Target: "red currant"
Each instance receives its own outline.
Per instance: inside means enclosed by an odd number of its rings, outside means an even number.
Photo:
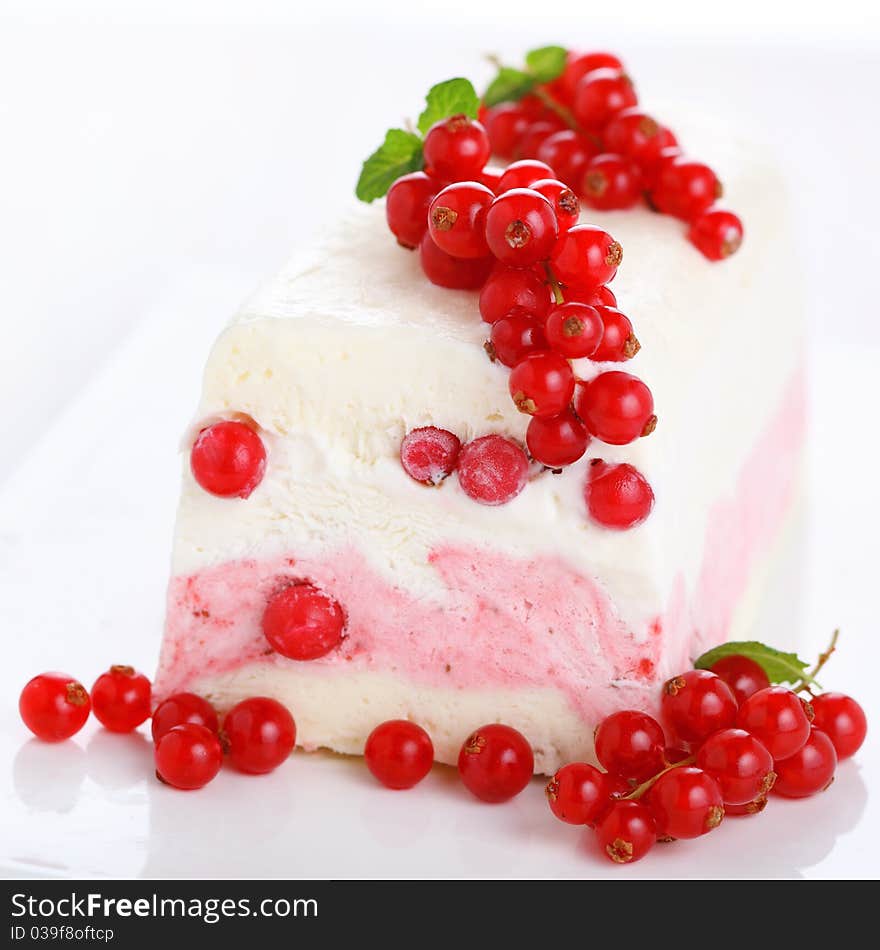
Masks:
[[[488,110],[485,117],[485,127],[491,146],[491,150],[496,156],[506,159],[512,158],[519,142],[528,130],[532,120],[526,110],[518,103],[503,103]]]
[[[638,378],[630,374],[616,370],[601,373],[588,382],[579,384],[574,406],[593,436],[609,444],[624,445],[653,432],[657,420],[653,412],[654,404],[650,389]]]
[[[514,153],[517,159],[537,159],[540,146],[548,137],[565,128],[564,123],[557,117],[550,115],[531,124],[516,146]]]
[[[114,665],[109,671],[99,676],[91,690],[91,701],[93,712],[102,725],[110,731],[124,733],[132,731],[150,716],[151,702],[151,683],[145,675],[138,673],[130,666]]]
[[[266,464],[266,451],[260,436],[250,426],[238,421],[223,421],[202,429],[191,448],[191,470],[198,484],[207,492],[223,497],[247,498],[262,481]]]
[[[799,750],[791,756],[776,761],[775,766],[777,778],[772,790],[777,794],[789,798],[804,798],[826,789],[833,781],[838,761],[834,746],[830,738],[821,730],[811,726],[809,737]]]
[[[558,238],[558,224],[551,204],[544,196],[530,189],[525,188],[505,191],[493,200],[486,213],[485,236],[489,247],[497,259],[508,265],[527,266],[548,258]]]
[[[417,171],[397,179],[389,189],[386,199],[386,217],[389,228],[403,247],[413,249],[418,246],[427,228],[428,210],[431,202],[438,190],[438,183],[424,172]]]
[[[602,68],[587,73],[578,82],[575,88],[572,109],[579,123],[589,131],[601,132],[611,119],[622,110],[636,105],[638,100],[632,82],[627,75],[619,70],[611,68]]]
[[[485,222],[486,212],[494,197],[494,193],[487,187],[477,182],[466,181],[449,185],[437,194],[430,204],[428,220],[429,233],[439,248],[454,257],[470,259],[485,257],[489,252],[485,236]]]
[[[672,769],[661,776],[649,790],[647,803],[656,821],[658,833],[677,839],[687,839],[699,837],[714,829],[721,823],[725,812],[721,790],[715,779],[701,769],[690,766],[681,766]]]
[[[640,344],[635,335],[631,321],[626,316],[613,306],[597,305],[596,309],[603,324],[603,335],[599,346],[591,357],[595,361],[604,361],[621,362],[631,359],[641,349]]]
[[[439,485],[455,468],[461,444],[457,436],[447,430],[431,426],[414,429],[407,433],[401,442],[400,453],[401,464],[408,475],[416,481],[428,485]]]
[[[562,304],[552,308],[546,320],[545,327],[546,338],[551,348],[568,359],[592,357],[602,340],[604,329],[601,317],[596,309],[586,304],[572,302]]]
[[[600,228],[587,225],[576,225],[561,234],[551,256],[552,265],[556,277],[564,284],[576,289],[593,291],[613,279],[622,260],[622,247],[609,234]]]
[[[609,772],[624,778],[642,782],[664,768],[664,756],[665,738],[661,725],[649,715],[636,710],[622,710],[607,717],[598,725],[594,736],[596,755],[601,765]]]
[[[598,52],[580,53],[570,50],[565,68],[561,78],[561,86],[569,101],[573,98],[577,84],[582,77],[589,73],[599,69],[612,69],[618,71],[623,70],[623,64],[617,56],[606,52]]]
[[[427,732],[416,724],[407,720],[392,720],[383,723],[375,728],[367,739],[364,752],[365,761],[370,771],[386,787],[399,790],[411,788],[420,782],[430,771],[434,756],[433,744]]]
[[[813,725],[827,735],[833,744],[839,761],[852,756],[861,746],[865,739],[867,730],[867,720],[863,709],[854,699],[841,693],[830,692],[816,696],[811,703],[814,713]]]
[[[649,852],[657,840],[656,822],[649,808],[639,801],[621,800],[613,804],[596,828],[599,846],[608,858],[619,865],[639,860]]]
[[[540,179],[532,184],[531,188],[544,196],[551,204],[556,215],[560,233],[577,224],[579,216],[579,201],[574,191],[561,181],[550,178]]]
[[[731,655],[721,659],[712,665],[711,671],[722,678],[730,688],[738,704],[742,704],[746,699],[754,693],[769,686],[770,682],[763,668],[756,662],[746,657],[738,655]]]
[[[470,735],[462,745],[458,760],[458,770],[464,784],[472,794],[483,801],[491,803],[503,802],[517,795],[528,785],[534,770],[534,761],[532,749],[523,735],[511,727],[501,724],[487,724]]]
[[[222,749],[218,736],[208,729],[195,723],[185,723],[173,727],[159,738],[155,748],[155,760],[157,775],[165,783],[178,789],[191,790],[201,788],[216,776],[222,766]]]
[[[776,761],[794,755],[804,744],[809,736],[811,710],[806,709],[797,695],[787,688],[780,686],[770,686],[755,693],[746,699],[740,707],[737,716],[736,725],[754,735],[766,748]]]
[[[557,178],[573,188],[578,188],[588,163],[598,151],[597,146],[589,139],[580,133],[570,129],[565,129],[548,136],[542,143],[538,150],[538,158],[555,169]]]
[[[617,307],[617,301],[615,296],[611,289],[603,285],[598,287],[585,290],[579,290],[572,288],[568,288],[565,295],[565,299],[584,303],[596,307]]]
[[[689,221],[706,211],[722,194],[722,187],[713,170],[704,164],[680,156],[668,161],[663,161],[657,168],[650,195],[654,207],[661,212]]]
[[[80,730],[88,718],[91,706],[89,695],[83,686],[75,679],[62,673],[49,672],[34,677],[24,686],[19,699],[19,712],[24,723],[38,738],[50,742],[67,739]]]
[[[537,462],[552,469],[558,469],[574,463],[583,456],[591,438],[582,423],[571,410],[567,409],[558,415],[547,419],[533,417],[529,423],[526,435],[526,441],[530,454]]]
[[[462,447],[458,462],[458,477],[462,490],[473,500],[485,505],[494,506],[505,504],[521,493],[527,481],[529,464],[525,452],[518,444],[499,435],[488,435],[473,440]]]
[[[725,817],[734,816],[748,816],[758,814],[764,810],[767,804],[767,797],[763,796],[748,803],[741,805],[725,804]]]
[[[288,757],[294,748],[296,736],[296,728],[294,720],[287,708],[275,699],[264,697],[253,697],[240,702],[231,708],[224,718],[221,736],[232,764],[240,771],[249,774],[264,774],[272,771]]]
[[[533,159],[523,159],[512,163],[505,168],[500,180],[498,194],[514,189],[529,188],[533,182],[543,179],[556,177],[553,169],[544,162]]]
[[[490,157],[491,149],[486,131],[480,123],[463,115],[455,115],[435,123],[427,132],[424,142],[424,158],[427,170],[438,178],[448,181],[460,181],[474,178],[480,173]]]
[[[430,234],[426,233],[419,246],[420,262],[423,271],[429,280],[436,285],[450,289],[467,290],[477,290],[483,285],[493,266],[493,259],[490,255],[484,258],[470,259],[455,258],[439,248],[432,239]]]
[[[478,177],[479,182],[492,190],[493,194],[497,194],[501,178],[502,172],[497,169],[486,167],[483,170]]]
[[[600,459],[593,459],[588,469],[584,492],[587,509],[592,520],[605,527],[620,530],[630,529],[645,521],[653,508],[654,494],[650,485],[643,475],[633,466],[627,463],[608,463]]]
[[[692,220],[688,234],[688,238],[701,252],[707,258],[714,261],[725,259],[735,253],[740,247],[743,237],[743,227],[741,219],[732,212],[711,207]]]
[[[665,682],[661,703],[664,719],[671,732],[682,741],[692,743],[701,742],[714,732],[733,727],[737,713],[737,703],[730,689],[722,679],[708,670],[690,670]]]
[[[528,355],[513,368],[508,381],[509,390],[515,404],[521,412],[543,418],[547,418],[557,415],[569,407],[574,391],[575,379],[570,363],[563,356],[551,351],[541,351]]]
[[[637,167],[628,159],[612,154],[601,154],[590,160],[583,174],[581,192],[588,205],[599,210],[620,210],[632,208],[640,201],[642,193],[641,177]]]
[[[560,820],[569,824],[582,825],[591,824],[598,816],[601,810],[606,807],[610,797],[608,777],[592,765],[586,763],[574,762],[559,768],[544,789],[552,813]]]
[[[218,717],[212,705],[206,700],[192,693],[183,692],[171,695],[158,706],[152,715],[151,730],[154,743],[173,727],[187,723],[192,723],[203,726],[216,734],[219,729]]]
[[[480,313],[484,321],[493,325],[514,310],[522,311],[543,321],[551,306],[549,290],[539,276],[533,270],[502,267],[490,276],[481,290],[479,301]]]
[[[276,592],[269,600],[262,617],[262,630],[271,647],[281,655],[294,660],[312,660],[323,656],[339,646],[343,639],[346,620],[344,612],[338,602],[310,583],[292,583]]]
[[[547,343],[543,327],[539,321],[521,308],[514,308],[504,317],[498,320],[493,324],[489,340],[485,346],[492,360],[496,359],[506,366],[512,367],[530,353],[539,350],[546,350]]]
[[[658,150],[655,156],[648,160],[643,160],[639,165],[644,183],[648,191],[648,198],[658,178],[660,171],[668,164],[681,158],[683,153],[678,146],[667,146]],[[652,204],[649,199],[648,205]]]
[[[764,796],[768,793],[774,782],[773,760],[766,748],[751,734],[741,729],[727,728],[710,735],[698,750],[696,765],[716,780],[721,790],[724,803],[742,805]]]
[[[636,107],[624,109],[613,117],[604,130],[603,135],[604,146],[607,151],[628,157],[639,165],[652,166],[658,159],[662,149],[677,146],[676,137],[670,130],[660,125],[651,117]]]

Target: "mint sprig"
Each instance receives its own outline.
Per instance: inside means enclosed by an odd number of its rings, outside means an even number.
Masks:
[[[451,116],[463,114],[471,118],[476,118],[479,106],[479,97],[470,81],[464,78],[454,78],[434,85],[428,92],[426,98],[426,106],[418,120],[418,129],[424,136],[433,124]]]
[[[695,661],[694,666],[699,669],[708,669],[722,658],[734,655],[745,656],[760,665],[772,683],[789,683],[794,684],[810,682],[816,683],[814,676],[807,672],[808,663],[802,660],[794,653],[780,651],[757,641],[727,642],[704,653]]]
[[[559,77],[564,70],[567,52],[562,46],[547,46],[534,49],[526,54],[524,69],[513,68],[496,62],[498,72],[489,85],[484,95],[484,104],[489,107],[508,101],[518,101],[533,91],[536,86],[550,82]]]
[[[552,45],[535,49],[527,53],[525,59],[526,65],[530,74],[537,83],[545,83],[553,81],[561,75],[565,67],[567,56],[567,50],[560,46]]]

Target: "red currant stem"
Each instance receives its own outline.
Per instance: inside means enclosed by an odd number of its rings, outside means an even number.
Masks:
[[[570,128],[578,132],[584,133],[572,112],[538,85],[534,85],[528,92],[540,100],[544,106],[554,113]],[[506,67],[497,55],[489,54],[486,58],[488,62],[500,70]],[[527,67],[523,67],[519,72],[531,73]]]
[[[808,684],[813,683],[821,689],[821,685],[815,680],[816,675],[820,672],[836,650],[837,642],[839,638],[840,631],[839,628],[834,630],[831,640],[827,648],[820,654],[816,665],[793,689],[794,692],[806,691],[811,692]]]
[[[647,792],[660,777],[672,770],[680,767],[694,764],[696,761],[696,755],[691,755],[683,760],[670,764],[659,772],[638,786],[631,792],[622,798],[626,800],[638,800]]]
[[[545,261],[544,268],[547,275],[548,281],[553,293],[555,303],[560,306],[565,302],[561,286],[559,282],[555,276],[549,263]]]

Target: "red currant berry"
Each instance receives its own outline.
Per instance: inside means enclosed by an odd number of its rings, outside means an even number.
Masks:
[[[733,655],[722,658],[712,665],[711,671],[723,679],[731,689],[738,704],[742,704],[752,694],[771,685],[769,679],[761,666],[754,661],[746,657],[738,655]]]
[[[212,732],[217,733],[219,729],[218,717],[212,705],[206,700],[192,693],[184,692],[171,695],[158,706],[152,715],[151,730],[154,743],[173,727],[188,723],[192,723],[203,726]]]
[[[650,809],[640,801],[622,800],[613,804],[596,828],[598,843],[604,854],[612,861],[619,864],[631,863],[640,859],[648,853],[657,840],[656,823]]]
[[[526,441],[529,452],[536,461],[549,468],[556,469],[571,465],[583,456],[591,438],[582,423],[569,408],[558,415],[547,419],[535,417],[530,420],[526,435]]]
[[[661,163],[657,169],[650,194],[652,204],[659,211],[689,221],[706,211],[723,193],[722,186],[714,172],[706,165],[680,156]]]
[[[416,481],[428,485],[439,485],[455,468],[461,444],[457,436],[447,430],[431,426],[414,429],[407,433],[401,442],[400,453],[401,464],[408,475]]]
[[[397,179],[389,189],[386,199],[386,217],[389,228],[403,247],[413,249],[418,246],[427,228],[428,210],[431,202],[438,190],[438,183],[424,172],[417,171]]]
[[[468,259],[485,257],[489,252],[485,236],[485,222],[486,212],[494,197],[494,193],[487,187],[477,182],[466,181],[449,185],[437,194],[431,203],[428,218],[428,227],[430,235],[439,248],[454,257]]]
[[[647,190],[648,204],[658,210],[652,203],[650,196],[651,191],[656,183],[660,172],[665,166],[681,158],[683,154],[679,146],[668,146],[659,150],[653,159],[649,161],[641,161],[640,166],[643,182]]]
[[[827,735],[833,744],[839,761],[852,756],[861,746],[865,740],[867,729],[867,720],[863,709],[854,699],[842,693],[830,692],[816,696],[811,703],[814,713],[813,725]]]
[[[810,719],[799,697],[789,689],[781,686],[770,686],[755,693],[746,699],[740,707],[736,719],[736,725],[755,736],[766,748],[775,761],[794,755],[807,741],[810,731]]]
[[[479,306],[482,319],[489,324],[494,324],[515,309],[526,312],[542,321],[550,309],[551,301],[548,288],[534,271],[503,267],[489,277],[480,293]]]
[[[543,179],[556,177],[553,169],[544,162],[533,159],[523,159],[512,163],[505,168],[499,183],[498,194],[515,189],[529,188],[532,182]]]
[[[565,68],[561,78],[561,86],[569,101],[573,98],[577,84],[582,77],[589,73],[599,69],[611,69],[620,72],[623,68],[623,64],[617,56],[606,52],[597,52],[581,53],[570,51],[567,60]]]
[[[294,720],[287,708],[274,699],[266,697],[253,697],[240,702],[231,708],[224,718],[221,738],[232,763],[239,771],[250,774],[264,774],[272,771],[288,757],[294,748],[296,736],[296,728]]]
[[[636,105],[638,100],[632,82],[627,75],[619,70],[611,68],[601,68],[586,74],[579,80],[575,88],[572,109],[578,121],[585,129],[595,132],[601,132],[611,119],[622,110]]]
[[[374,776],[386,787],[399,790],[411,788],[420,782],[430,771],[434,756],[433,744],[427,732],[416,724],[407,720],[393,720],[382,723],[373,730],[366,741],[364,755],[367,766]]]
[[[664,768],[665,737],[661,725],[649,715],[635,710],[622,710],[607,717],[598,725],[594,736],[596,755],[601,765],[609,772],[624,778],[642,782]]]
[[[661,703],[664,720],[671,731],[678,739],[690,743],[701,742],[714,732],[733,727],[737,713],[737,704],[731,690],[723,680],[708,670],[690,670],[667,681],[664,686]]]
[[[569,359],[592,357],[602,340],[604,329],[600,315],[596,309],[586,304],[572,302],[562,304],[552,308],[546,320],[545,331],[548,343],[552,349]]]
[[[662,149],[678,146],[676,137],[670,130],[660,125],[651,117],[637,108],[633,107],[621,111],[610,120],[603,133],[603,143],[607,151],[628,157],[639,165],[651,166],[658,160]]]
[[[777,794],[789,798],[801,798],[810,796],[826,789],[833,782],[838,760],[832,740],[821,730],[811,727],[808,739],[800,749],[790,757],[776,761],[775,766],[777,778],[772,790]]]
[[[526,110],[518,103],[503,103],[488,110],[485,117],[485,127],[490,143],[492,152],[498,157],[506,159],[512,158],[519,143],[528,130],[532,120]]]
[[[486,167],[480,174],[478,178],[479,182],[489,188],[494,194],[498,194],[498,187],[501,179],[502,171]]]
[[[627,463],[607,463],[600,459],[593,459],[588,469],[584,492],[585,500],[590,517],[595,522],[610,529],[625,530],[637,526],[646,520],[653,508],[654,494],[650,485],[643,475],[633,466]]]
[[[653,432],[657,420],[653,412],[654,404],[650,389],[637,377],[621,371],[609,371],[600,374],[588,382],[579,384],[574,406],[593,436],[609,444],[624,445]]]
[[[339,646],[343,639],[346,620],[344,612],[338,602],[310,583],[303,582],[290,584],[278,591],[269,599],[262,618],[262,628],[264,635],[274,650],[281,655],[294,660],[312,660],[323,656]]]
[[[690,757],[690,751],[679,747],[667,746],[664,751],[664,761],[667,766],[681,762]]]
[[[621,362],[631,359],[641,349],[640,344],[635,335],[631,321],[622,313],[613,306],[597,305],[596,309],[603,324],[603,335],[599,346],[591,357],[595,361],[604,361]]]
[[[767,794],[775,781],[772,758],[767,750],[755,737],[741,729],[729,728],[713,734],[704,742],[698,751],[696,765],[714,778],[720,787],[725,804],[745,804]]]
[[[50,742],[67,739],[80,730],[88,718],[91,706],[89,695],[83,686],[73,678],[61,673],[49,672],[34,677],[25,686],[20,695],[19,710],[23,722],[38,738]]]
[[[493,324],[489,340],[485,346],[490,358],[496,359],[506,366],[513,367],[527,355],[538,350],[546,350],[547,343],[543,327],[538,320],[520,308],[514,308],[507,316],[498,320]]]
[[[579,215],[579,202],[576,193],[561,181],[549,178],[535,181],[531,188],[544,196],[551,204],[556,215],[560,233],[577,224]]]
[[[642,193],[641,177],[637,167],[628,159],[612,154],[601,154],[590,160],[583,174],[581,192],[587,204],[599,210],[622,210],[632,208],[640,201]]]
[[[658,833],[677,839],[695,838],[705,834],[717,827],[721,823],[725,812],[721,790],[716,780],[702,770],[691,766],[679,766],[662,775],[649,790],[647,803],[656,821]]]
[[[514,153],[517,160],[526,159],[536,159],[541,145],[548,137],[564,129],[565,125],[560,119],[552,115],[532,123],[517,144]]]
[[[464,784],[472,794],[483,801],[491,803],[503,802],[517,795],[528,785],[534,770],[534,761],[532,749],[523,735],[511,727],[501,724],[488,724],[475,731],[463,743],[458,760],[458,770]]]
[[[450,289],[467,290],[477,290],[482,287],[493,266],[493,258],[489,256],[475,259],[463,259],[454,257],[441,250],[435,243],[430,234],[426,233],[419,246],[420,262],[422,269],[426,276],[433,284]]]
[[[741,219],[732,212],[714,208],[710,208],[692,220],[688,234],[688,238],[701,252],[707,259],[715,261],[724,259],[735,253],[740,247],[743,237],[743,227]]]
[[[485,236],[489,247],[497,259],[508,265],[527,266],[548,258],[558,238],[558,225],[551,203],[542,195],[529,189],[515,189],[504,192],[493,200],[487,211]]]
[[[260,437],[250,426],[238,421],[223,421],[202,429],[191,448],[191,470],[197,482],[205,491],[223,497],[247,498],[262,481],[266,464],[266,450]]]
[[[622,260],[622,247],[608,233],[599,228],[588,225],[576,225],[561,234],[551,256],[552,265],[555,275],[563,284],[582,290],[594,290],[613,279]]]
[[[572,288],[568,288],[565,295],[565,299],[584,303],[596,307],[612,307],[616,308],[617,302],[615,295],[607,286],[598,286],[600,287],[584,290],[579,290]]]
[[[435,123],[427,132],[424,142],[424,158],[427,170],[438,178],[448,181],[457,181],[473,179],[480,173],[490,157],[491,149],[486,131],[480,123],[463,115],[455,115]]]
[[[110,731],[124,733],[132,731],[150,716],[151,702],[151,683],[145,675],[138,673],[130,666],[114,665],[109,671],[99,676],[91,690],[91,703],[94,714],[104,727]]]
[[[510,393],[518,409],[523,413],[544,418],[556,416],[569,407],[574,391],[575,380],[571,365],[563,356],[551,351],[543,351],[528,355],[513,368],[508,381]]]
[[[569,128],[548,136],[542,143],[538,151],[538,158],[556,170],[556,177],[573,188],[578,188],[588,163],[598,151],[597,146],[585,136]]]
[[[527,481],[529,464],[525,452],[518,444],[499,435],[489,435],[475,439],[463,446],[459,455],[458,468],[459,482],[463,491],[473,500],[485,505],[494,506],[505,504],[521,493]]]
[[[734,816],[748,816],[758,814],[766,808],[767,802],[767,797],[763,796],[748,803],[741,805],[725,804],[725,817]]]
[[[179,789],[190,790],[201,788],[216,776],[222,766],[222,749],[218,736],[203,726],[193,723],[185,723],[173,727],[159,738],[155,748],[155,760],[157,775],[164,783]]]
[[[559,768],[544,789],[552,813],[561,821],[577,825],[591,824],[608,802],[610,796],[609,783],[606,775],[590,764],[575,762]]]

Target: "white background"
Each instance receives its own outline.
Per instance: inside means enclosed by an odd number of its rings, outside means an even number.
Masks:
[[[524,49],[547,42],[612,48],[624,56],[649,108],[654,100],[721,114],[735,127],[771,143],[789,175],[807,291],[813,383],[808,529],[775,591],[761,633],[771,640],[800,637],[808,654],[839,624],[845,638],[828,680],[863,699],[876,724],[878,467],[877,369],[880,353],[876,98],[880,87],[880,24],[864,3],[837,2],[824,14],[816,4],[632,2],[614,5],[435,2],[308,5],[270,2],[5,2],[0,8],[0,623],[6,651],[0,673],[0,866],[9,874],[597,876],[608,872],[575,833],[548,820],[536,792],[504,809],[487,809],[463,800],[444,769],[408,797],[392,796],[370,784],[357,762],[297,756],[291,767],[255,783],[227,774],[198,796],[173,795],[150,780],[147,742],[115,739],[91,728],[61,749],[30,743],[14,709],[21,684],[38,670],[59,666],[89,681],[111,662],[133,662],[149,672],[155,665],[178,469],[175,447],[197,397],[200,370],[211,339],[242,298],[349,201],[359,165],[389,126],[417,113],[423,92],[432,82],[459,73],[484,82],[487,50],[515,59]],[[824,798],[780,806],[755,823],[730,821],[709,840],[665,850],[625,873],[655,876],[876,876],[870,841],[879,839],[877,742],[872,739]]]

